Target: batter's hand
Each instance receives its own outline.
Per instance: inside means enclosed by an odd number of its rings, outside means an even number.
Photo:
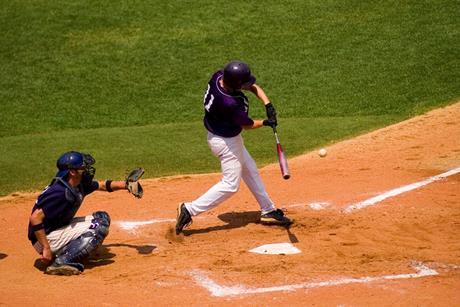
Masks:
[[[266,114],[268,119],[277,122],[276,111],[272,103],[271,102],[265,105],[266,110]]]
[[[277,122],[276,119],[269,119],[271,118],[263,120],[263,125],[265,126],[269,126],[273,128],[277,126]]]

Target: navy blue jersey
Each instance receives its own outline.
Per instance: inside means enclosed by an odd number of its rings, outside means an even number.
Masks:
[[[217,135],[225,137],[234,137],[241,133],[242,129],[242,126],[249,126],[254,124],[253,120],[248,116],[249,106],[247,97],[240,90],[232,93],[227,93],[219,83],[220,80],[223,76],[223,71],[217,71],[212,77],[208,84],[204,97],[204,107],[205,109],[204,124],[207,130]]]
[[[46,234],[64,226],[69,225],[80,207],[85,196],[98,189],[99,185],[97,181],[93,181],[86,186],[81,184],[74,188],[73,188],[61,179],[57,179],[40,194],[32,210],[32,212],[38,209],[42,209],[45,216],[43,222]],[[33,230],[31,229],[31,225],[29,221],[28,232],[28,239],[34,244],[37,240]]]

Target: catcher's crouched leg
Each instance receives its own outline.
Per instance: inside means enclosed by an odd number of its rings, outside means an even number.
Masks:
[[[94,213],[90,228],[79,237],[69,242],[57,256],[53,264],[47,268],[46,273],[56,275],[75,275],[81,273],[84,269],[83,260],[89,256],[91,252],[98,248],[102,243],[106,236],[108,235],[110,223],[110,217],[106,212],[100,211]]]

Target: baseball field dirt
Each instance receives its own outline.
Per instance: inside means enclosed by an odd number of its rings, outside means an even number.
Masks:
[[[315,151],[289,160],[292,179],[282,180],[277,163],[261,169],[261,175],[272,198],[296,223],[288,230],[282,227],[258,225],[258,206],[245,186],[232,198],[213,210],[197,217],[184,234],[178,237],[172,233],[177,205],[200,195],[220,178],[220,174],[190,175],[143,180],[144,198],[139,200],[125,192],[111,193],[96,192],[88,197],[77,215],[85,215],[98,210],[107,210],[112,218],[110,233],[103,245],[88,262],[83,275],[66,277],[45,275],[38,256],[27,239],[28,216],[38,193],[15,193],[0,199],[1,238],[0,243],[0,305],[31,305],[38,306],[73,305],[131,306],[148,305],[278,305],[361,306],[422,305],[453,306],[460,303],[460,102],[404,122],[326,147],[329,155],[321,159]],[[270,243],[290,243],[302,253],[279,255],[256,254],[248,251],[253,248]]]

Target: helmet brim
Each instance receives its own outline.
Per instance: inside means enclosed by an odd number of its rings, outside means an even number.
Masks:
[[[67,169],[65,170],[61,170],[56,173],[55,177],[60,178],[64,178],[69,172],[69,170]]]
[[[255,78],[252,74],[249,78],[249,80],[242,84],[243,85],[241,86],[246,88],[252,86],[254,83],[255,85],[256,80],[256,76]]]

